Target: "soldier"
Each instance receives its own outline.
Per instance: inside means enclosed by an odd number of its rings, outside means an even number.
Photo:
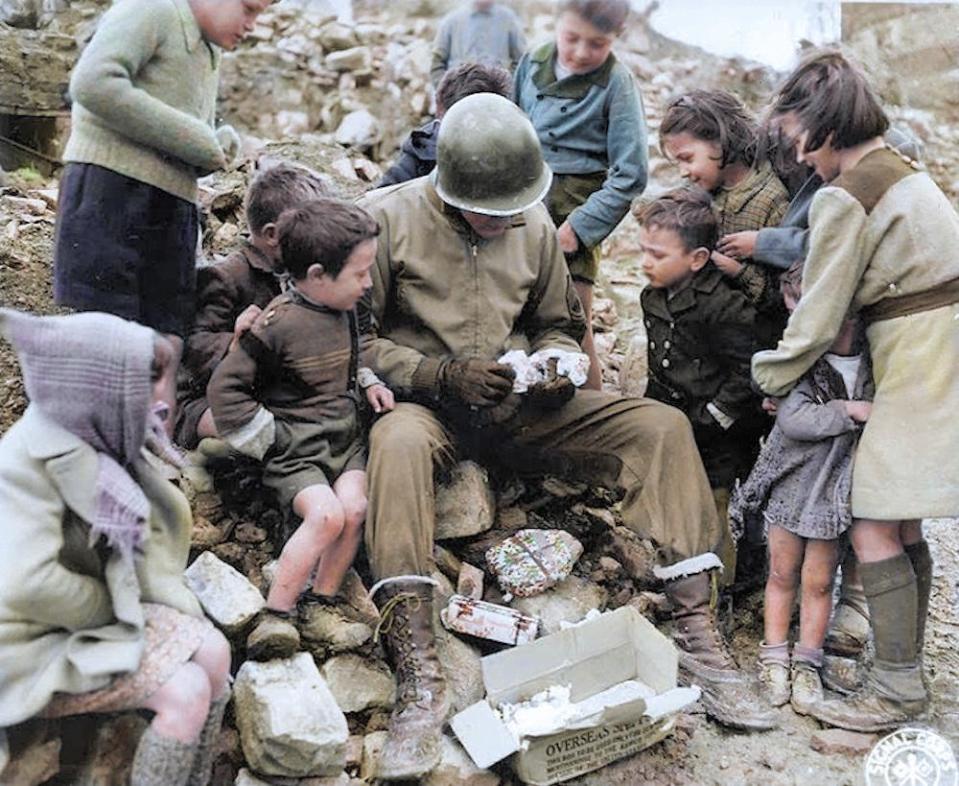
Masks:
[[[382,227],[373,277],[373,313],[378,335],[371,349],[378,371],[400,402],[371,428],[366,550],[376,580],[373,597],[381,609],[387,650],[400,681],[379,775],[386,780],[414,779],[438,764],[440,734],[450,703],[432,629],[433,588],[430,574],[434,528],[434,470],[450,464],[457,452],[475,455],[491,445],[501,461],[624,490],[623,517],[628,526],[659,544],[664,564],[658,571],[674,604],[682,677],[703,687],[705,708],[724,724],[753,729],[773,728],[775,717],[737,667],[717,629],[711,595],[721,562],[712,552],[722,536],[710,490],[686,417],[678,410],[650,400],[576,389],[568,378],[555,376],[520,397],[512,392],[512,371],[495,360],[507,349],[578,351],[585,320],[549,215],[541,202],[552,181],[532,125],[519,109],[501,96],[478,94],[463,99],[445,115],[438,139],[437,167],[432,175],[372,192],[360,201]]]

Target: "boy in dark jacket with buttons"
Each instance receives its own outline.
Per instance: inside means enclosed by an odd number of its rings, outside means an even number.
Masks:
[[[718,227],[708,192],[697,188],[681,188],[637,208],[634,214],[640,226],[640,243],[643,256],[643,269],[650,282],[640,296],[648,338],[648,396],[681,409],[692,422],[694,436],[721,514],[725,513],[728,494],[737,477],[746,477],[758,451],[758,439],[766,424],[758,396],[751,390],[750,359],[759,348],[754,326],[755,312],[743,293],[733,288],[709,259],[718,237]],[[723,561],[730,568],[733,561],[731,542]]]

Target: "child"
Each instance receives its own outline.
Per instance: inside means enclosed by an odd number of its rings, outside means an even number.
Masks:
[[[298,647],[298,635],[289,621],[302,590],[315,570],[309,602],[328,602],[338,590],[358,548],[366,508],[365,481],[366,456],[357,389],[360,343],[354,307],[372,283],[370,273],[376,251],[377,223],[362,209],[331,199],[317,199],[283,212],[277,227],[283,265],[293,280],[290,289],[271,303],[214,371],[208,390],[213,417],[223,439],[242,452],[264,461],[263,482],[275,491],[283,508],[292,511],[303,521],[283,549],[267,600],[267,615],[248,637],[248,654],[254,658],[286,656]],[[393,409],[393,394],[374,377],[365,395],[376,413]]]
[[[584,307],[587,329],[582,345],[592,364],[584,388],[601,389],[601,367],[594,348],[591,320],[593,287],[599,268],[599,246],[628,212],[632,200],[641,194],[647,182],[647,146],[646,127],[641,99],[629,70],[617,60],[611,50],[616,37],[624,31],[629,9],[629,0],[564,0],[559,6],[555,41],[524,55],[514,77],[514,96],[518,105],[527,113],[536,129],[546,162],[555,175],[545,202],[558,229],[560,245],[566,256],[575,287]]]
[[[719,218],[719,235],[779,225],[788,207],[788,193],[769,162],[757,155],[758,133],[756,125],[737,98],[724,91],[695,90],[673,100],[668,106],[660,127],[661,145],[665,154],[677,163],[683,177],[712,193]],[[747,297],[757,311],[757,330],[762,346],[774,346],[786,322],[775,271],[747,260],[739,261],[716,251],[712,257],[715,264]]]
[[[106,11],[74,70],[69,88],[73,101],[71,132],[63,157],[67,165],[61,178],[54,262],[54,292],[56,303],[80,310],[107,311],[148,326],[168,336],[174,348],[173,369],[178,367],[183,338],[194,316],[195,264],[198,223],[195,201],[197,177],[225,167],[236,155],[240,141],[228,125],[213,132],[221,47],[231,51],[252,28],[256,17],[272,0],[122,0]],[[163,397],[173,410],[175,402],[175,373]]]
[[[441,119],[450,108],[461,99],[474,93],[487,92],[509,97],[511,86],[510,73],[502,68],[474,63],[463,63],[444,74],[436,90],[436,119],[413,131],[401,147],[400,155],[383,176],[376,187],[383,187],[408,181],[431,173],[436,166],[436,145]]]
[[[834,340],[849,310],[863,315],[876,383],[873,409],[859,442],[852,482],[852,539],[868,604],[876,656],[862,691],[844,700],[820,702],[813,714],[824,723],[870,733],[910,722],[928,706],[920,661],[932,576],[932,559],[921,529],[921,518],[952,516],[959,510],[959,422],[954,415],[959,407],[959,273],[959,215],[927,174],[884,144],[888,121],[864,75],[838,52],[815,52],[788,77],[775,100],[773,115],[796,144],[797,158],[812,165],[826,184],[815,195],[810,212],[809,250],[803,274],[803,295],[777,348],[755,355],[752,372],[759,387],[770,396],[784,396]]]
[[[870,412],[871,382],[868,361],[852,348],[862,325],[855,319],[847,319],[829,350],[777,406],[776,423],[747,481],[735,492],[730,508],[731,519],[745,529],[752,519],[761,519],[767,530],[770,569],[765,592],[764,642],[760,646],[759,675],[771,703],[778,707],[790,700],[795,712],[806,715],[824,697],[820,673],[823,663],[823,646],[832,605],[832,591],[840,547],[840,537],[851,524],[849,497],[855,441]],[[800,297],[801,261],[783,275],[781,283],[787,308],[792,311]],[[798,585],[802,587],[799,640],[793,648],[791,675],[787,638]]]
[[[734,288],[709,259],[717,238],[717,222],[707,191],[684,187],[636,209],[644,271],[650,281],[640,297],[648,339],[649,380],[646,395],[682,410],[692,422],[694,436],[721,513],[725,517],[725,502],[736,478],[745,475],[753,463],[764,420],[757,397],[750,388],[749,362],[757,347],[753,329],[755,313],[743,294]],[[735,554],[731,539],[727,539],[721,554],[729,581],[734,575]]]
[[[259,172],[250,184],[246,197],[246,217],[251,239],[224,260],[197,270],[197,311],[194,325],[186,340],[178,389],[178,409],[175,433],[178,444],[190,449],[195,448],[200,438],[217,436],[206,396],[206,388],[213,371],[265,307],[281,290],[279,240],[277,234],[277,220],[284,210],[311,199],[327,196],[327,188],[320,176],[305,168],[284,161]]]
[[[224,637],[203,617],[199,604],[182,580],[190,545],[191,515],[186,499],[146,458],[145,448],[161,458],[178,461],[162,425],[160,393],[172,373],[173,350],[168,341],[147,328],[111,315],[91,313],[57,317],[37,317],[0,309],[0,327],[18,353],[30,407],[0,441],[0,511],[5,535],[0,561],[0,746],[4,729],[31,718],[145,709],[155,713],[136,749],[130,783],[134,786],[202,786],[208,782],[221,720],[229,695],[230,647]]]
[[[469,0],[461,8],[453,10],[441,19],[433,45],[431,68],[431,79],[434,86],[438,85],[446,73],[465,62],[480,63],[512,70],[526,48],[526,42],[521,23],[513,10],[492,0]]]

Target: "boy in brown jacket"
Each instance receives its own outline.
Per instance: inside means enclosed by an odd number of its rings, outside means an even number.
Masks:
[[[239,338],[253,323],[267,304],[281,292],[280,258],[277,220],[284,210],[315,198],[328,196],[328,190],[320,176],[305,168],[284,161],[259,172],[250,184],[246,196],[246,218],[251,238],[222,261],[199,269],[197,273],[197,311],[194,324],[186,340],[178,383],[178,402],[175,435],[178,444],[193,450],[201,438],[218,436],[206,396],[206,389],[213,372]]]
[[[277,226],[283,264],[292,279],[288,291],[273,300],[215,370],[207,390],[214,419],[222,438],[237,450],[264,462],[263,482],[276,492],[283,509],[290,509],[303,520],[282,551],[267,601],[267,614],[248,639],[248,656],[255,658],[287,656],[298,647],[298,635],[290,622],[302,589],[316,569],[308,602],[326,602],[335,594],[356,553],[366,512],[366,449],[360,414],[360,387],[366,387],[366,398],[376,413],[393,409],[393,394],[367,369],[360,368],[361,343],[354,306],[371,286],[370,269],[375,258],[379,226],[364,210],[333,199],[317,199],[283,212]]]

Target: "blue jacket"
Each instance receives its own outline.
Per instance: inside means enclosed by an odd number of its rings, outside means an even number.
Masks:
[[[440,122],[437,118],[418,129],[414,129],[403,143],[399,155],[383,176],[376,187],[379,188],[408,181],[431,173],[436,164],[436,145]]]
[[[586,202],[571,214],[569,221],[580,240],[588,247],[596,246],[611,233],[628,211],[632,200],[642,193],[647,183],[647,133],[641,97],[627,68],[618,62],[612,53],[596,71],[556,81],[555,69],[556,43],[551,43],[525,54],[518,65],[514,80],[514,100],[530,117],[539,137],[546,161],[555,174],[586,174],[606,171],[607,177],[601,189],[592,194]]]

